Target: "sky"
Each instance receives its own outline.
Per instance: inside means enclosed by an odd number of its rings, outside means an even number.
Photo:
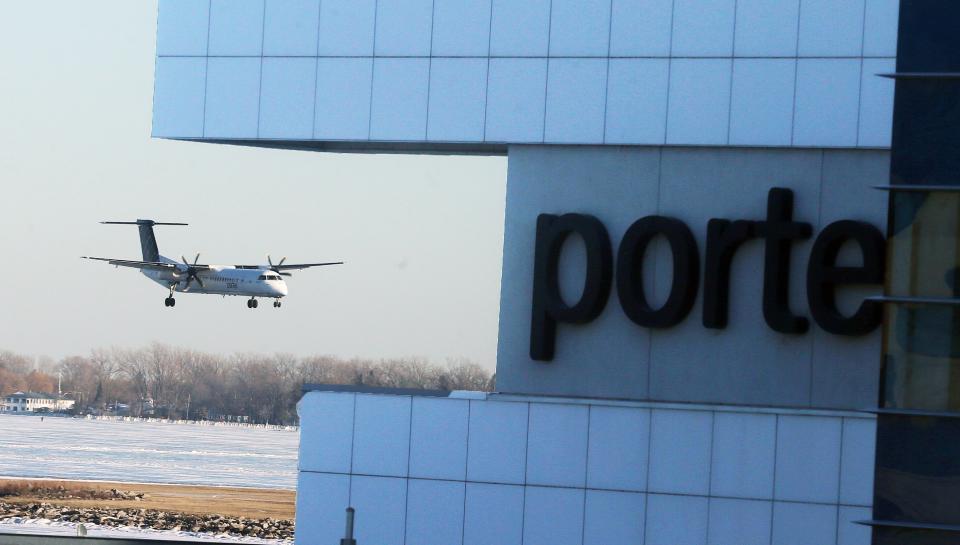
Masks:
[[[94,347],[139,347],[155,341],[215,353],[255,352],[371,358],[424,357],[438,362],[465,357],[492,370],[495,366],[504,216],[506,157],[337,154],[262,149],[150,139],[155,48],[156,0],[37,0],[5,3],[0,26],[0,247],[5,263],[0,273],[5,288],[0,306],[0,349],[54,358],[87,353]],[[80,255],[141,259],[135,227],[99,225],[100,220],[133,220],[139,218],[191,223],[188,227],[156,227],[160,253],[172,258],[201,252],[201,264],[265,264],[267,254],[293,262],[345,261],[346,265],[295,272],[282,308],[247,309],[244,298],[179,293],[174,310],[163,306],[166,290],[134,271],[80,259]]]

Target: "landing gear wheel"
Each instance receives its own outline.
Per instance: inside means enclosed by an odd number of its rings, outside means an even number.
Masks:
[[[276,308],[280,308],[281,306],[281,302],[279,301],[274,301],[273,306]]]
[[[255,299],[251,299],[247,301],[247,304],[248,308],[258,308],[258,301]]]
[[[169,297],[165,299],[165,306],[168,307],[174,307],[176,302],[174,298],[173,297]]]

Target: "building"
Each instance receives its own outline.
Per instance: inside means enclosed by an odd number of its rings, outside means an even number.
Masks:
[[[2,397],[2,405],[0,405],[0,411],[7,413],[50,412],[56,412],[69,410],[73,408],[75,401],[70,399],[63,399],[46,393],[28,392],[19,391]]]
[[[342,535],[342,509],[356,507],[359,544],[544,544],[643,543],[647,545],[752,544],[852,545],[954,542],[960,532],[960,364],[956,356],[960,94],[960,4],[946,0],[160,0],[153,135],[160,138],[317,151],[507,155],[508,171],[496,394],[440,397],[333,391],[308,393],[302,400],[298,543],[332,543]]]

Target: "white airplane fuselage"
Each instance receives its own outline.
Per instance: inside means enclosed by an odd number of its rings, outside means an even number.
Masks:
[[[195,280],[187,284],[187,275],[179,271],[140,270],[146,277],[166,288],[172,287],[175,292],[271,298],[279,299],[288,295],[288,288],[282,276],[268,268],[237,267],[221,265],[210,265],[208,270],[198,271],[197,276],[203,281],[203,287]],[[178,265],[177,261],[161,256],[160,261]]]
[[[198,252],[192,263],[182,256],[180,262],[160,255],[153,229],[156,225],[187,225],[182,223],[159,222],[148,219],[139,219],[135,221],[108,221],[100,223],[114,225],[136,225],[139,230],[142,260],[87,256],[82,258],[107,263],[114,266],[137,269],[149,279],[169,290],[169,294],[164,303],[166,307],[175,307],[174,292],[247,297],[247,308],[258,308],[258,298],[274,299],[273,308],[281,307],[281,299],[288,295],[288,288],[283,276],[291,276],[290,271],[344,264],[341,262],[286,263],[286,256],[276,263],[267,254],[267,265],[213,265],[198,263],[200,256]]]

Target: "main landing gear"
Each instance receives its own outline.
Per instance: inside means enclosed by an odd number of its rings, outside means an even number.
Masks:
[[[252,299],[247,300],[247,308],[258,308],[258,300],[254,298],[250,298]],[[272,302],[274,308],[280,308],[282,305],[281,301],[276,300]]]
[[[165,300],[165,307],[174,307],[176,303],[176,302],[173,296],[174,290],[174,286],[170,286],[169,289],[169,295]]]

